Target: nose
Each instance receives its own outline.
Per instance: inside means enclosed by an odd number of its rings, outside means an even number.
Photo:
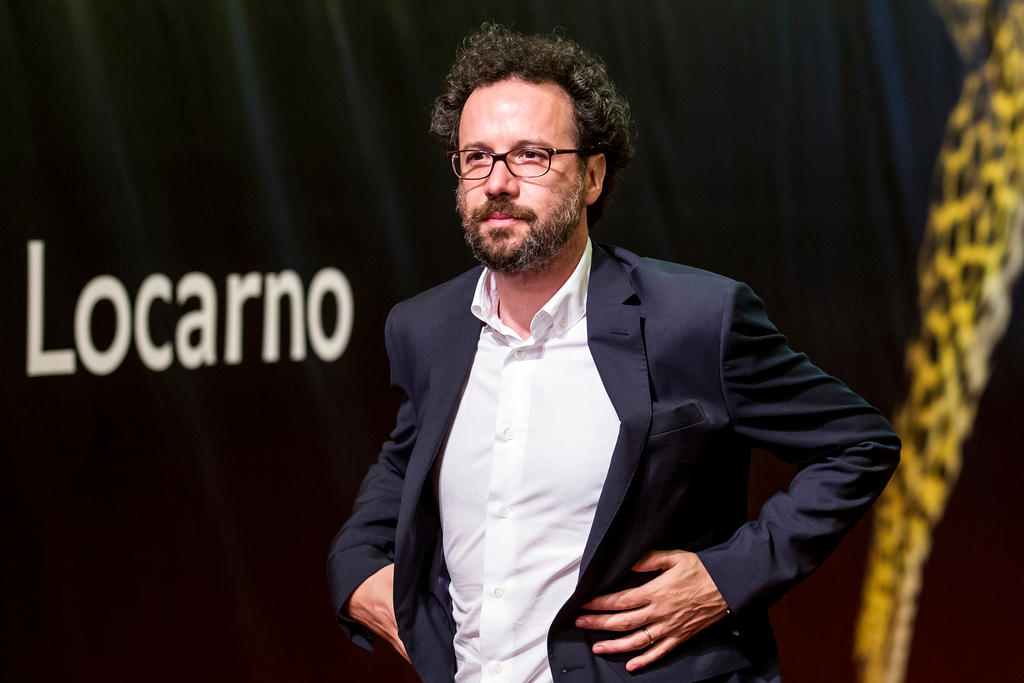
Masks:
[[[496,197],[502,195],[517,196],[519,187],[519,179],[512,174],[505,159],[495,162],[490,174],[486,179],[485,184],[485,192],[490,197]]]

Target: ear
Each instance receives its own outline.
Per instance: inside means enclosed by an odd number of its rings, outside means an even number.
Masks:
[[[597,201],[601,194],[606,171],[607,162],[604,154],[596,154],[587,158],[587,164],[586,173],[584,181],[586,190],[586,205],[590,205]]]

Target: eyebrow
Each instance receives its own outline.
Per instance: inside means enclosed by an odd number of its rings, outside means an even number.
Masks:
[[[527,147],[559,148],[547,142],[540,141],[536,139],[529,140],[525,139],[520,139],[511,146],[509,150]],[[472,141],[459,149],[474,149],[486,151],[493,151],[493,147],[480,141]]]

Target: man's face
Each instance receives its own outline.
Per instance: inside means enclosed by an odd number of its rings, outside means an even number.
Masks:
[[[586,231],[585,206],[598,198],[603,180],[603,157],[584,166],[576,154],[554,155],[549,173],[541,177],[525,179],[514,177],[503,162],[496,163],[489,177],[481,180],[460,180],[456,193],[458,210],[462,219],[466,240],[476,258],[487,267],[500,272],[540,271],[552,262],[577,231]],[[476,89],[467,100],[461,115],[459,149],[477,149],[499,153],[526,146],[572,149],[576,146],[571,100],[565,91],[551,83],[535,84],[517,80],[505,80]],[[600,175],[594,171],[600,165]]]

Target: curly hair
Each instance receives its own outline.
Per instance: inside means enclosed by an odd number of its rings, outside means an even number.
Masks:
[[[594,225],[602,214],[608,198],[632,158],[633,152],[630,129],[631,121],[629,105],[610,80],[602,61],[556,31],[552,37],[518,34],[499,24],[484,23],[479,30],[466,38],[446,79],[444,90],[434,101],[430,130],[448,149],[457,149],[461,112],[470,94],[479,87],[512,78],[534,83],[553,82],[566,91],[572,102],[578,148],[593,153],[604,153],[606,160],[606,173],[602,194],[587,210],[588,224]]]

